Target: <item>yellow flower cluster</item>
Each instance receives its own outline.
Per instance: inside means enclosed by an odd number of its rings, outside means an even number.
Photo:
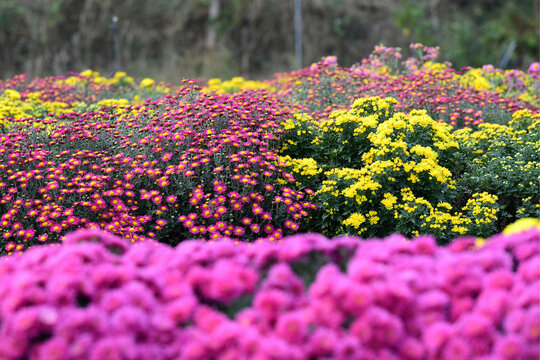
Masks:
[[[440,200],[438,193],[452,192],[457,187],[451,171],[440,164],[440,157],[447,152],[459,149],[459,144],[449,125],[435,121],[423,110],[413,110],[408,114],[392,112],[395,100],[375,97],[355,100],[350,110],[336,110],[326,119],[317,124],[308,115],[298,115],[283,125],[288,132],[300,137],[311,127],[325,152],[317,155],[322,159],[326,158],[341,145],[336,164],[342,163],[343,153],[355,154],[351,144],[331,142],[337,139],[345,139],[345,132],[352,132],[354,136],[364,134],[364,142],[357,143],[365,147],[360,154],[362,162],[355,162],[359,167],[329,167],[327,163],[317,166],[314,159],[295,159],[288,156],[281,159],[294,168],[293,172],[308,175],[320,174],[321,166],[327,168],[319,188],[315,195],[325,211],[333,218],[339,213],[343,219],[332,228],[338,232],[352,232],[359,235],[372,236],[379,233],[377,228],[399,223],[405,224],[398,230],[411,234],[420,232],[436,234],[443,236],[464,234],[479,226],[493,224],[497,217],[497,197],[486,193],[474,194],[463,208],[454,209],[450,203]],[[483,125],[487,130],[490,125]]]
[[[448,203],[442,202],[434,206],[424,198],[415,196],[410,188],[402,188],[400,192],[401,201],[395,196],[389,193],[384,193],[384,199],[380,201],[384,206],[386,210],[392,210],[394,219],[401,219],[403,211],[410,214],[410,218],[419,218],[419,227],[425,233],[446,233],[449,231],[457,235],[462,235],[468,232],[473,222],[470,217],[464,216],[462,212],[454,212],[452,206]],[[497,218],[497,208],[493,208],[488,206],[496,201],[497,197],[486,193],[474,194],[462,211],[472,210],[475,214],[475,219],[474,221],[476,225],[493,223]],[[361,235],[367,231],[369,227],[377,224],[380,219],[379,214],[374,210],[370,210],[365,214],[358,212],[354,212],[341,223],[345,226],[354,227],[354,232]],[[365,223],[364,228],[359,226]]]
[[[468,219],[461,217],[460,214],[455,215],[451,213],[452,208],[451,205],[445,202],[441,202],[434,206],[428,201],[422,197],[416,197],[410,188],[402,188],[401,191],[402,202],[397,203],[394,207],[394,218],[398,219],[401,210],[418,215],[421,222],[420,227],[428,233],[443,231],[450,227],[452,232],[459,234],[464,234],[468,229],[462,226]]]
[[[384,198],[381,202],[387,210],[392,210],[394,205],[397,201],[397,197],[393,195],[390,193],[385,193],[384,196]]]
[[[474,181],[473,186],[480,186],[506,198],[502,200],[504,203],[515,202],[516,216],[537,216],[540,212],[540,207],[537,190],[540,186],[540,164],[538,156],[540,152],[540,137],[537,130],[540,126],[540,114],[534,114],[529,110],[521,110],[514,113],[508,125],[492,124],[480,124],[478,131],[464,130],[455,131],[455,135],[464,151],[469,153],[468,160],[472,167],[468,181]]]
[[[534,201],[532,196],[529,196],[522,199],[522,205],[516,210],[516,214],[520,215],[518,216],[523,216],[527,210],[527,207],[534,208],[538,210],[540,213],[540,204],[535,202]]]
[[[509,126],[514,127],[521,128],[521,123],[527,123],[526,130],[537,130],[540,126],[540,113],[533,114],[531,110],[527,109],[523,109],[517,111],[512,114],[512,120],[509,122]],[[532,120],[530,123],[530,125],[528,120]]]
[[[498,208],[494,205],[498,199],[497,196],[486,193],[486,192],[473,194],[471,199],[469,199],[465,207],[462,208],[460,212],[456,212],[449,203],[443,202],[438,203],[435,207],[423,198],[415,196],[410,189],[406,188],[401,190],[403,202],[395,206],[394,216],[397,220],[399,216],[399,210],[404,210],[410,213],[417,212],[421,221],[420,227],[429,233],[450,231],[455,234],[462,235],[466,233],[473,227],[485,224],[493,224],[497,219]],[[472,217],[463,214],[470,210],[474,216]]]
[[[535,80],[529,75],[520,71],[514,70],[508,70],[504,71],[493,69],[489,72],[485,71],[481,68],[474,68],[461,75],[456,75],[455,77],[462,86],[469,87],[479,90],[492,90],[505,95],[516,96],[522,100],[535,105],[540,105],[537,93],[535,89]],[[509,87],[505,80],[507,76],[514,77],[518,77],[523,84],[519,89]]]
[[[365,223],[366,219],[362,214],[356,212],[352,214],[351,214],[347,219],[343,221],[343,225],[347,226],[351,226],[355,229],[358,230],[360,226],[364,223]],[[361,229],[357,232],[361,233],[366,230],[365,229]]]
[[[170,92],[170,88],[166,87],[163,83],[156,83],[154,79],[148,78],[143,78],[139,84],[139,88],[144,91],[156,91],[159,93],[166,94]],[[119,85],[124,83],[121,83],[122,78],[118,79],[113,78],[109,80],[109,85]],[[132,83],[127,83],[130,84]]]
[[[341,191],[337,190],[336,191],[335,185],[338,183],[334,180],[324,180],[323,179],[321,188],[317,191],[316,195],[323,194],[328,192],[333,196],[338,197]],[[331,209],[327,209],[327,211],[331,211]],[[326,206],[329,203],[325,203]]]
[[[38,92],[29,93],[24,100],[22,99],[21,94],[15,90],[7,89],[2,93],[0,95],[0,128],[3,127],[7,130],[12,127],[13,123],[6,118],[12,118],[16,120],[38,118],[45,118],[47,114],[54,112],[58,114],[65,113],[73,110],[68,104],[61,102],[52,102],[40,100],[40,93]]]
[[[397,113],[390,119],[380,124],[375,132],[368,136],[374,146],[362,156],[369,173],[378,174],[386,174],[390,168],[393,172],[403,171],[408,174],[407,180],[414,184],[420,181],[419,174],[427,173],[429,180],[435,179],[438,183],[448,183],[450,188],[454,186],[451,172],[439,164],[437,152],[429,146],[424,146],[418,143],[411,146],[409,138],[413,137],[415,132],[419,132],[431,134],[430,145],[439,150],[446,150],[452,148],[458,148],[458,143],[452,138],[450,125],[436,122],[428,116],[426,112],[414,110],[408,115]]]
[[[209,79],[207,87],[203,87],[203,92],[231,93],[236,92],[243,89],[268,89],[274,91],[275,87],[267,83],[261,82],[260,81],[246,80],[242,77],[234,77],[230,80],[223,81],[218,78]]]
[[[294,159],[287,155],[287,156],[283,157],[279,156],[279,162],[284,163],[287,167],[291,168],[292,172],[304,176],[313,176],[319,174],[323,170],[317,167],[317,163],[314,159],[310,158],[304,158],[298,159],[294,158]]]
[[[333,132],[344,132],[343,124],[351,123],[356,125],[353,132],[354,137],[364,133],[369,128],[373,129],[377,127],[378,123],[378,119],[377,115],[372,115],[360,117],[356,114],[354,110],[347,111],[343,110],[333,112],[330,116],[330,118],[321,122],[319,128],[322,133]]]
[[[404,138],[406,132],[413,133],[416,131],[422,133],[431,131],[431,139],[433,146],[440,150],[445,150],[451,148],[458,148],[458,143],[451,136],[452,127],[448,124],[436,122],[429,116],[425,110],[413,110],[407,115],[403,113],[397,113],[390,119],[379,126],[376,133],[371,135],[370,139],[375,146],[379,146],[388,152],[392,150],[385,147],[392,141],[396,142]]]
[[[116,106],[120,107],[127,106],[129,105],[129,101],[126,99],[121,98],[119,99],[112,98],[110,99],[105,99],[101,100],[98,102],[97,103],[98,106]]]
[[[297,128],[301,128],[303,130],[297,130],[295,135],[300,136],[307,133],[305,128],[316,124],[310,115],[303,113],[297,113],[293,115],[293,118],[290,118],[281,124],[286,131],[293,130]]]
[[[148,88],[152,87],[155,83],[155,81],[153,79],[149,78],[144,78],[141,82],[139,86],[141,88]]]
[[[287,137],[284,142],[280,150],[281,153],[287,152],[289,149],[289,153],[298,154],[298,151],[304,152],[309,152],[309,146],[313,144],[318,145],[319,138],[314,136],[318,125],[309,114],[302,113],[295,113],[292,118],[289,118],[280,124],[287,133]]]
[[[79,74],[81,76],[71,76],[66,78],[52,79],[55,84],[79,87],[88,86],[89,82],[115,87],[120,86],[130,86],[129,90],[137,91],[131,101],[125,98],[109,98],[88,104],[84,102],[74,102],[71,106],[64,102],[43,101],[41,92],[33,92],[22,95],[17,90],[7,89],[0,93],[0,131],[9,131],[15,124],[32,127],[36,129],[43,129],[49,134],[51,130],[64,123],[59,121],[54,117],[46,117],[50,113],[60,114],[76,111],[82,112],[91,111],[97,111],[104,106],[112,106],[116,108],[115,116],[125,114],[125,108],[131,104],[139,105],[143,102],[141,95],[147,97],[149,92],[167,93],[171,90],[162,84],[156,84],[154,80],[147,78],[142,80],[138,91],[132,77],[127,76],[126,72],[118,72],[111,78],[107,78],[92,70],[86,70]],[[138,111],[144,111],[143,107]],[[46,124],[41,120],[46,120]]]
[[[488,123],[480,124],[478,130],[473,132],[471,129],[461,129],[453,133],[458,141],[468,147],[476,149],[475,153],[481,155],[476,161],[490,160],[486,152],[510,146],[514,147],[531,148],[540,151],[540,140],[532,141],[527,138],[527,134],[540,128],[540,114],[533,114],[528,110],[521,110],[513,114],[513,118],[508,125],[494,124]],[[522,164],[520,171],[528,171],[530,167],[538,165],[538,162],[534,163],[530,163]],[[501,159],[501,164],[505,162],[505,159]]]
[[[423,64],[423,69],[432,72],[441,72],[448,69],[449,66],[447,65],[448,64],[437,62],[428,61]]]
[[[130,86],[135,84],[134,78],[129,76],[124,72],[116,72],[112,78],[108,78],[100,75],[100,73],[89,69],[79,73],[83,78],[90,79],[97,84],[103,84],[113,86],[115,85],[120,86]],[[76,76],[71,76],[62,81],[66,84],[74,86],[81,84],[86,81]]]
[[[371,97],[356,99],[351,106],[351,110],[355,113],[359,115],[366,113],[370,115],[375,115],[379,117],[384,116],[388,117],[390,114],[389,112],[392,107],[398,103],[396,99],[389,97],[383,99],[377,96]]]
[[[530,218],[523,218],[506,227],[503,232],[505,235],[509,235],[518,233],[526,231],[535,228],[540,230],[540,219]]]
[[[136,88],[136,83],[133,77],[129,76],[124,72],[116,72],[113,77],[109,78],[100,75],[100,73],[92,70],[86,70],[80,73],[80,76],[71,76],[62,81],[64,83],[73,86],[86,86],[90,81],[96,84],[114,87],[131,87]],[[157,83],[153,78],[143,78],[139,84],[138,88],[144,92],[150,91],[165,94],[170,93],[170,88],[161,83]],[[137,94],[132,102],[134,104],[138,104],[142,103],[141,96]]]
[[[471,87],[477,90],[490,90],[494,87],[488,80],[487,78],[482,75],[482,68],[475,68],[468,71],[464,74],[459,77],[460,84],[467,87]]]
[[[463,211],[470,211],[474,217],[474,221],[477,225],[493,223],[497,218],[498,208],[491,208],[485,205],[490,204],[495,204],[498,199],[498,197],[485,192],[473,194],[471,199],[468,200],[467,203],[463,209]]]
[[[342,222],[344,226],[349,226],[354,228],[357,234],[361,235],[363,233],[368,230],[368,226],[376,225],[380,219],[377,215],[378,215],[376,211],[373,210],[368,212],[365,216],[363,214],[356,212],[352,214],[346,219]],[[360,228],[361,224],[366,224],[365,227]]]
[[[540,219],[532,218],[522,218],[505,227],[503,231],[503,235],[511,235],[516,234],[527,231],[534,228],[540,230]],[[486,239],[480,237],[476,239],[475,244],[479,249],[484,246],[486,242]]]

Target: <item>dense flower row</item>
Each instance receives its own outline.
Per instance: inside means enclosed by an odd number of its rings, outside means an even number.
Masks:
[[[301,221],[314,206],[305,200],[305,191],[294,191],[285,185],[295,180],[277,162],[277,142],[282,131],[279,125],[289,114],[280,103],[262,92],[246,91],[234,95],[199,94],[199,88],[186,81],[182,89],[156,100],[149,99],[140,105],[130,105],[112,100],[95,111],[64,113],[44,123],[52,124],[47,131],[40,130],[42,119],[26,119],[26,123],[17,125],[7,134],[0,136],[0,227],[2,231],[2,252],[18,251],[26,245],[59,240],[66,232],[81,227],[97,227],[131,239],[153,238],[172,243],[188,238],[202,238],[211,239],[226,236],[236,240],[275,239],[298,230]]]
[[[246,81],[243,77],[235,77],[230,80],[222,81],[218,78],[215,78],[208,80],[208,86],[202,90],[219,93],[233,93],[243,89],[265,89],[276,90],[268,82],[264,82],[249,80]]]
[[[237,77],[227,81],[212,79],[202,88],[187,80],[178,87],[160,84],[148,78],[138,82],[121,72],[108,79],[93,71],[29,80],[24,74],[0,83],[0,254],[10,254],[36,244],[60,241],[66,232],[82,227],[103,229],[133,240],[153,238],[170,244],[189,238],[215,239],[224,236],[237,240],[275,239],[299,231],[314,231],[332,235],[350,233],[370,237],[399,232],[407,236],[430,232],[446,243],[459,234],[492,235],[517,218],[540,215],[540,198],[535,190],[540,185],[538,121],[538,96],[540,64],[532,64],[527,74],[488,67],[457,72],[448,64],[434,63],[439,49],[412,44],[416,57],[403,60],[399,50],[378,45],[373,54],[350,68],[339,68],[335,57],[328,57],[308,68],[288,74],[278,74],[274,80],[258,82]]]
[[[424,236],[409,240],[397,234],[380,241],[362,242],[355,238],[328,239],[316,234],[296,235],[274,244],[264,242],[235,244],[225,239],[208,245],[200,241],[183,242],[175,248],[152,242],[133,243],[97,230],[82,230],[67,235],[63,245],[38,247],[18,256],[0,259],[0,359],[85,359],[96,360],[119,359],[350,359],[532,359],[540,357],[540,226],[513,234],[501,234],[487,240],[483,247],[475,248],[473,238],[458,239],[448,248],[438,248],[433,238]]]
[[[397,110],[406,112],[415,109],[426,109],[431,117],[437,121],[446,122],[456,127],[474,127],[483,122],[506,123],[511,117],[511,113],[521,109],[530,109],[538,112],[540,81],[540,64],[536,63],[531,66],[527,74],[517,70],[506,71],[490,68],[466,70],[462,73],[452,68],[449,64],[432,62],[438,55],[438,50],[414,43],[411,48],[419,53],[417,57],[411,57],[403,61],[399,49],[381,47],[376,47],[374,53],[367,58],[349,68],[338,67],[336,57],[327,57],[307,68],[289,73],[278,74],[275,83],[280,95],[293,98],[295,102],[303,105],[303,111],[311,113],[318,118],[326,118],[333,110],[346,108],[357,98],[370,96],[393,97],[398,100]]]
[[[106,78],[91,70],[87,70],[79,74],[73,73],[67,76],[59,76],[42,78],[38,77],[30,81],[26,74],[16,76],[4,82],[0,81],[0,133],[5,132],[15,125],[22,123],[26,124],[28,119],[34,119],[49,120],[65,113],[76,111],[95,111],[105,104],[99,102],[108,99],[121,99],[125,102],[129,101],[136,104],[142,103],[144,98],[160,96],[174,91],[175,87],[163,84],[157,84],[151,79],[143,79],[139,86],[135,85],[134,79],[123,72],[118,72],[111,78]]]

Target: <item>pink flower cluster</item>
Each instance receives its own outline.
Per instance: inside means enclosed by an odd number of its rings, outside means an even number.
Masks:
[[[540,63],[538,62],[534,62],[529,66],[528,70],[528,74],[532,76],[535,80],[540,80]]]
[[[128,106],[120,112],[114,107],[104,107],[99,111],[63,114],[51,120],[55,127],[48,133],[34,134],[21,127],[0,136],[0,253],[11,253],[35,244],[60,240],[64,234],[80,227],[99,228],[133,240],[152,238],[173,244],[188,238],[216,239],[225,236],[235,240],[276,239],[297,231],[300,223],[315,206],[307,201],[306,192],[292,190],[285,185],[295,180],[277,160],[277,144],[282,130],[279,125],[290,113],[283,109],[282,103],[263,92],[248,91],[231,95],[198,94],[199,88],[186,81],[186,86],[175,93],[156,100],[148,99],[141,105]],[[30,124],[44,122],[40,119],[31,119]]]
[[[540,355],[540,231],[532,230],[509,236],[501,234],[489,239],[483,248],[475,249],[473,239],[458,239],[446,248],[439,248],[432,237],[419,237],[410,241],[397,234],[383,240],[362,242],[355,238],[328,239],[316,234],[294,235],[276,243],[259,242],[238,244],[223,240],[210,245],[199,241],[182,242],[175,249],[162,244],[145,242],[130,246],[127,241],[98,230],[83,230],[67,235],[64,244],[57,247],[38,247],[15,257],[3,258],[0,267],[0,359],[183,359],[484,359],[537,359]]]
[[[511,119],[511,113],[521,109],[529,109],[538,113],[538,107],[515,96],[503,96],[493,90],[477,90],[460,84],[458,77],[460,73],[448,64],[436,70],[421,67],[424,62],[434,60],[438,55],[439,48],[425,46],[421,44],[412,44],[410,49],[418,53],[418,58],[411,57],[401,63],[408,71],[400,72],[396,70],[401,56],[398,49],[381,46],[377,46],[372,55],[351,67],[339,67],[335,58],[330,66],[325,58],[308,68],[288,73],[277,74],[275,84],[281,96],[291,98],[301,110],[309,112],[318,118],[326,118],[332,111],[346,107],[359,97],[378,96],[382,98],[391,96],[398,100],[397,110],[407,112],[413,109],[425,108],[435,120],[448,123],[456,127],[474,127],[484,122],[504,123]],[[524,84],[522,79],[525,74],[516,70],[505,75],[504,82],[509,88],[522,91]],[[534,63],[529,70],[529,74],[534,77],[540,72],[538,64]],[[384,66],[388,66],[395,71],[388,72]]]

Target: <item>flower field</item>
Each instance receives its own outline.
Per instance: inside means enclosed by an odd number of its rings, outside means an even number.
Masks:
[[[309,67],[262,81],[230,80],[185,80],[177,87],[147,78],[137,81],[123,72],[107,78],[93,71],[33,79],[21,74],[0,83],[0,359],[539,359],[540,349],[540,64],[534,62],[526,72],[491,67],[458,69],[436,60],[439,49],[412,44],[413,57],[403,59],[399,49],[378,46],[369,57],[350,67],[338,67],[336,57],[327,57]]]

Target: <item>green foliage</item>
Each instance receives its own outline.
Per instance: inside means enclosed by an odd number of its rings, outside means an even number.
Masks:
[[[456,138],[460,144],[460,151],[456,154],[454,166],[461,174],[456,184],[457,193],[461,195],[457,202],[463,203],[465,197],[476,191],[486,191],[497,196],[501,211],[501,215],[497,228],[500,229],[520,218],[527,217],[540,217],[540,165],[539,161],[540,145],[540,135],[538,131],[540,127],[540,116],[534,115],[529,111],[518,111],[513,117],[508,126],[495,124],[482,124],[476,132],[464,129],[456,132]]]
[[[522,66],[536,59],[539,45],[537,30],[537,14],[538,8],[534,0],[501,1],[501,0],[465,2],[436,2],[425,0],[405,0],[393,14],[396,24],[412,42],[419,42],[430,45],[440,44],[445,57],[451,61],[457,68],[465,66],[481,66],[485,64],[498,64],[503,52],[507,49],[511,41],[516,42],[513,66]]]

